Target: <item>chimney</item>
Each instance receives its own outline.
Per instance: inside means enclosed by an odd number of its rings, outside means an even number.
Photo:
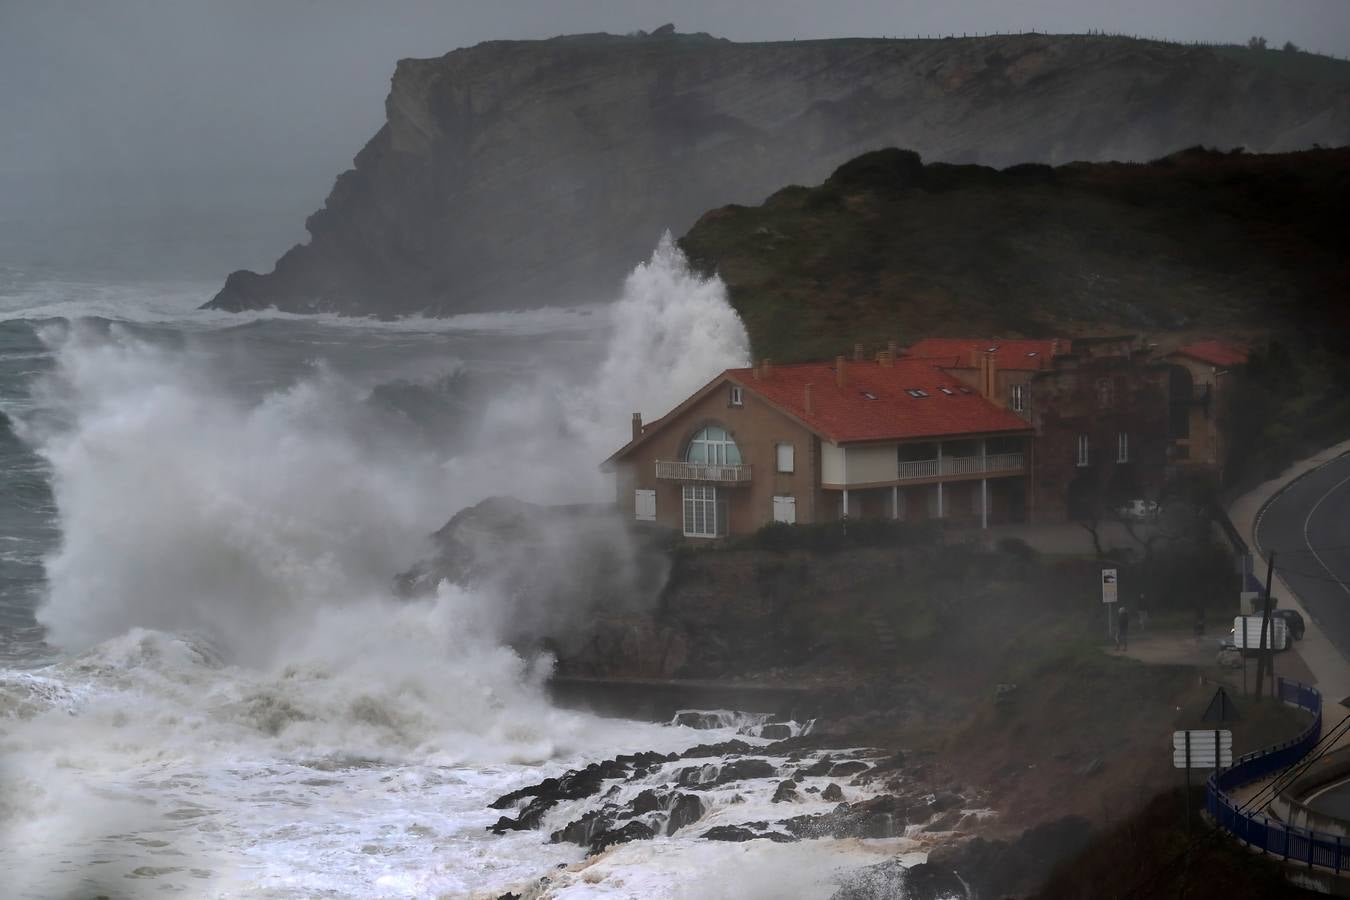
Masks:
[[[836,357],[836,364],[835,368],[836,382],[837,386],[841,388],[845,387],[847,383],[846,363],[846,359],[843,355]]]
[[[892,363],[898,356],[898,341],[891,339],[893,340],[888,341],[887,348],[887,354]]]
[[[971,368],[980,369],[980,356],[978,348],[972,348],[970,352],[970,364]]]
[[[889,350],[883,351],[878,354],[878,362],[883,367],[892,367],[894,359],[892,351]]]
[[[632,415],[632,439],[636,440],[642,435],[643,427],[641,412],[634,412]]]
[[[982,393],[987,400],[995,401],[997,397],[997,364],[993,353],[986,353],[983,358],[980,382]]]
[[[770,358],[764,358],[761,362],[761,378],[764,380],[768,380],[772,372],[772,362]]]
[[[859,362],[863,361],[865,357],[864,346],[862,343],[855,343],[853,351],[853,360]]]
[[[805,412],[809,415],[814,414],[814,404],[813,400],[814,384],[808,382],[804,388],[804,404]]]
[[[762,374],[761,370],[762,364],[760,361],[753,364],[752,372],[752,376],[755,381],[759,381],[762,380]]]

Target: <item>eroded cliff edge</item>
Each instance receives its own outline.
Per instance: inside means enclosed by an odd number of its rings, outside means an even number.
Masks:
[[[740,44],[701,35],[595,36],[486,43],[435,59],[399,61],[386,104],[387,122],[338,178],[323,208],[307,220],[311,241],[288,250],[270,274],[234,272],[209,306],[231,310],[273,307],[291,311],[389,315],[552,305],[604,298],[666,228],[683,232],[704,210],[735,202],[756,202],[787,183],[818,183],[842,162],[879,146],[909,146],[930,160],[1003,166],[1026,161],[1143,160],[1195,144],[1272,151],[1350,143],[1350,64],[1329,60],[1321,67],[1279,66],[1241,53],[1104,37],[1030,35],[925,41],[869,39]]]

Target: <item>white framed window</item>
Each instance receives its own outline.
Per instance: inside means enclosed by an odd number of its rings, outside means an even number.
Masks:
[[[780,443],[776,445],[776,468],[779,473],[793,473],[795,470],[795,449],[793,444],[787,443]]]
[[[1013,384],[1011,388],[1010,404],[1013,411],[1020,412],[1024,411],[1024,385],[1020,384]]]
[[[656,521],[656,490],[638,489],[635,492],[635,519],[639,521]]]
[[[1085,434],[1080,434],[1077,439],[1076,465],[1080,467],[1088,466],[1090,461],[1090,453],[1089,436]]]
[[[1128,434],[1125,432],[1118,433],[1117,452],[1117,463],[1125,463],[1129,462],[1129,457]]]
[[[691,440],[686,450],[685,462],[718,465],[740,465],[742,461],[739,449],[726,430],[718,426],[708,426],[697,433]]]
[[[732,407],[739,407],[743,406],[743,388],[737,384],[730,387],[730,393],[729,402]]]
[[[773,520],[778,523],[795,524],[796,520],[795,503],[795,497],[789,496],[773,496]]]
[[[717,488],[713,486],[685,484],[683,488],[683,534],[688,537],[718,537],[727,534],[727,514],[725,498],[718,495]]]

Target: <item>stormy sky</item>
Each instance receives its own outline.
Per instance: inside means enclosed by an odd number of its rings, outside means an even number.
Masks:
[[[683,31],[704,31],[738,40],[929,34],[1022,30],[1077,32],[1096,29],[1188,40],[1244,41],[1253,34],[1343,56],[1350,55],[1350,3],[1345,0],[1075,0],[831,0],[507,0],[360,2],[330,0],[0,0],[0,203],[19,208],[228,204],[269,217],[287,217],[297,238],[304,213],[318,207],[336,175],[383,120],[383,99],[397,58],[435,55],[492,38],[538,38],[583,31],[627,32],[673,22]]]

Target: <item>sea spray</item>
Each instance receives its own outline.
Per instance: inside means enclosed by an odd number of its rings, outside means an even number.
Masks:
[[[218,314],[151,329],[101,321],[48,326],[43,336],[54,358],[15,429],[49,466],[62,538],[46,560],[48,594],[38,616],[64,660],[37,673],[0,672],[0,766],[0,862],[15,897],[74,893],[216,895],[221,893],[451,895],[529,880],[574,854],[527,833],[483,846],[487,798],[539,778],[539,763],[565,765],[623,750],[674,749],[707,738],[683,729],[604,720],[551,708],[541,688],[552,661],[504,646],[500,598],[447,583],[417,601],[391,597],[391,577],[424,551],[426,536],[462,506],[497,492],[545,502],[612,497],[598,463],[626,439],[630,411],[656,415],[747,354],[745,334],[718,281],[694,275],[668,237],[629,280],[610,314],[593,316],[613,337],[594,363],[523,371],[479,366],[478,377],[500,379],[484,409],[463,423],[453,452],[421,439],[379,404],[379,385],[321,360],[273,383],[262,349],[277,321],[244,325],[222,353]],[[323,322],[325,328],[380,349],[397,329],[381,323]],[[551,339],[524,315],[504,323],[541,344]],[[471,325],[491,343],[495,317]]]

